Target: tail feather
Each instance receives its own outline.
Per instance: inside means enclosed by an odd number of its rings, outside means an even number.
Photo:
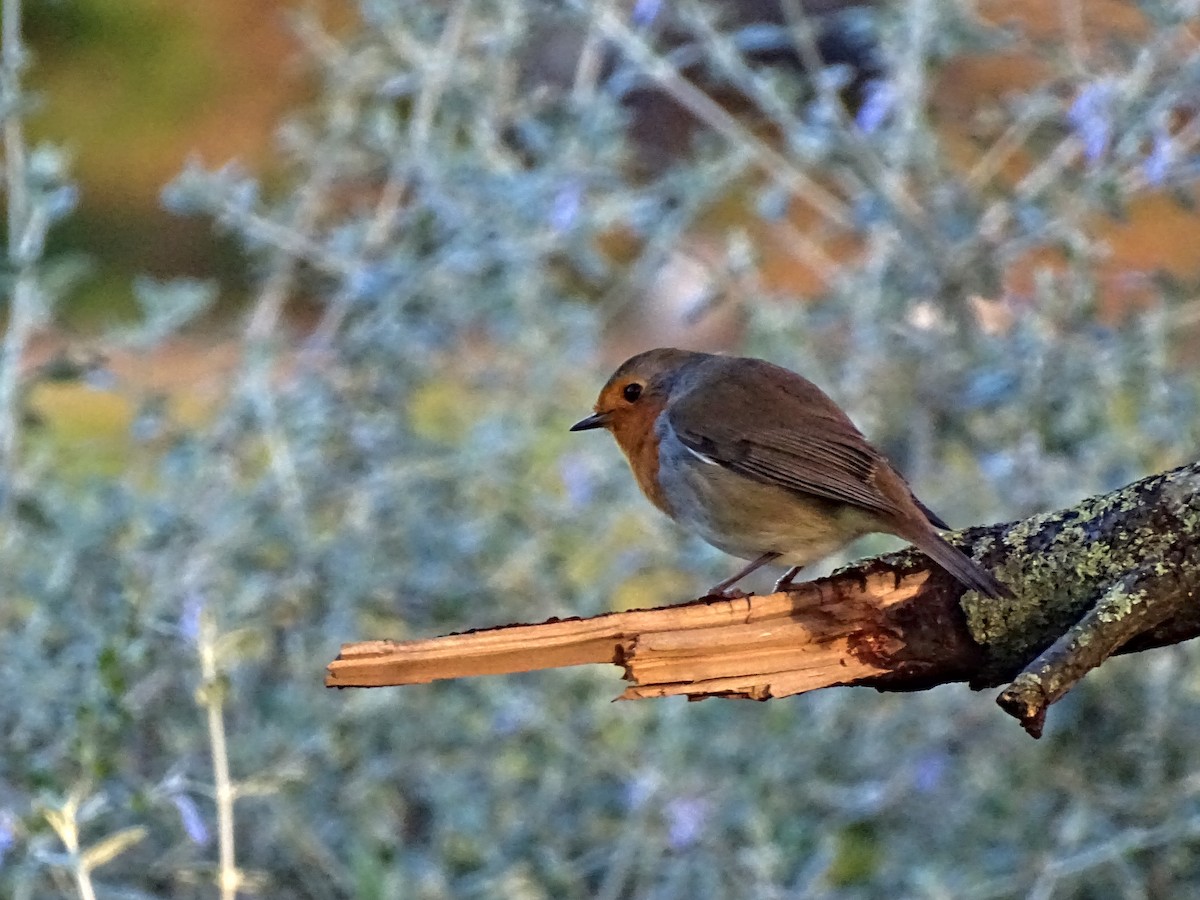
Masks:
[[[920,500],[915,495],[911,495],[912,499],[920,510],[932,525],[943,530],[949,530],[950,526]]]
[[[966,587],[994,599],[1012,599],[1014,595],[1011,589],[1002,583],[991,573],[931,530],[913,543],[962,584]]]

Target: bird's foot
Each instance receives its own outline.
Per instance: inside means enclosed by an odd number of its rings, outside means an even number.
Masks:
[[[794,589],[794,579],[802,572],[803,566],[796,566],[791,568],[775,583],[774,589],[775,593],[789,591]]]
[[[725,599],[741,599],[752,595],[738,590],[731,590],[732,586],[742,579],[762,566],[768,564],[778,557],[778,552],[767,552],[752,561],[734,575],[712,587],[705,597],[717,597]]]
[[[710,589],[701,599],[708,600],[712,599],[731,600],[745,599],[754,596],[754,592],[747,592],[737,588],[729,587],[722,590],[720,584]]]

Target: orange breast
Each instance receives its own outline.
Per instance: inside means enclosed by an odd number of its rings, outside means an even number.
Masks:
[[[628,461],[639,487],[650,501],[660,510],[673,518],[673,512],[659,482],[659,442],[654,430],[655,422],[665,406],[665,402],[656,404],[641,404],[622,411],[620,415],[614,416],[611,428],[613,435]]]

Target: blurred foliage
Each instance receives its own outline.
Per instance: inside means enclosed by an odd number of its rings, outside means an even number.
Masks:
[[[198,6],[163,0],[26,0],[24,22],[31,65],[26,81],[33,114],[26,119],[32,138],[59,141],[72,158],[73,175],[80,187],[80,208],[49,237],[55,253],[72,253],[89,266],[89,276],[59,309],[58,324],[91,334],[117,318],[131,318],[137,312],[129,291],[130,278],[149,272],[159,277],[198,275],[223,279],[223,307],[235,307],[245,297],[245,265],[232,241],[218,239],[203,221],[169,216],[157,203],[158,192],[189,154],[216,161],[236,156],[268,172],[271,125],[281,112],[307,93],[302,68],[287,65],[296,52],[287,23],[290,6],[285,0],[261,0],[249,12],[243,3],[218,0]],[[312,9],[331,5],[313,0]]]
[[[765,216],[813,200],[803,172],[840,186],[829,206],[864,249],[812,304],[753,290],[728,297],[747,321],[746,349],[798,368],[829,388],[950,520],[999,519],[1063,503],[1195,455],[1196,378],[1170,363],[1175,284],[1156,285],[1144,310],[1105,325],[1095,315],[1096,218],[1150,189],[1195,191],[1197,128],[1166,123],[1200,88],[1200,56],[1180,51],[1189,5],[1154,3],[1152,32],[1094,72],[1063,62],[1061,72],[1006,107],[1034,160],[1032,175],[1014,183],[965,175],[945,161],[925,110],[930,75],[957,50],[1005,41],[949,4],[917,2],[872,17],[883,73],[857,111],[838,106],[844,72],[763,71],[741,56],[747,42],[696,8],[694,55],[774,124],[786,152],[772,155],[755,130],[697,133],[688,159],[657,173],[638,168],[625,128],[628,92],[683,57],[650,41],[658,5],[640,3],[630,26],[606,8],[554,11],[623,51],[617,65],[583,66],[568,86],[530,88],[519,76],[532,31],[550,16],[538,3],[361,3],[362,26],[342,39],[303,19],[298,30],[323,78],[321,95],[281,128],[282,184],[269,188],[238,167],[188,167],[164,194],[173,212],[206,217],[242,245],[259,278],[226,396],[201,424],[153,396],[131,411],[125,447],[88,467],[89,446],[37,419],[37,391],[62,390],[54,371],[20,372],[22,321],[44,321],[70,284],[24,240],[9,246],[14,291],[0,380],[0,412],[8,428],[0,495],[0,651],[11,692],[0,702],[0,894],[213,897],[220,876],[272,897],[1187,897],[1195,892],[1200,681],[1188,646],[1109,663],[1053,711],[1047,738],[1035,745],[985,697],[952,686],[909,697],[840,690],[769,704],[610,703],[617,677],[594,669],[346,694],[321,688],[322,667],[344,640],[412,635],[688,598],[732,562],[679,536],[640,499],[610,442],[566,433],[608,373],[597,352],[619,296],[637,295],[723,191],[760,192]],[[137,283],[145,327],[112,336],[114,346],[161,346],[214,298],[204,284]],[[62,171],[36,178],[5,160],[29,184],[26,237],[61,214]],[[1067,265],[1042,269],[1029,297],[1003,293],[1004,267],[1032,249],[1061,250]],[[756,249],[731,231],[724,275],[754,283]],[[303,288],[318,314],[302,342],[288,338],[288,301]],[[85,366],[74,385],[106,404],[121,388]],[[602,249],[614,233],[638,249],[631,265],[615,263]],[[772,103],[775,82],[791,78],[789,103]]]

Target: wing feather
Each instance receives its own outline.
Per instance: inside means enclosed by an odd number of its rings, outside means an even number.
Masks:
[[[758,360],[752,369],[730,367],[725,359],[717,357],[713,362],[724,365],[707,380],[703,391],[688,391],[671,400],[668,416],[673,431],[686,448],[712,462],[755,481],[858,506],[876,513],[894,513],[897,506],[880,491],[874,476],[884,462],[848,418],[819,388],[793,373]]]

